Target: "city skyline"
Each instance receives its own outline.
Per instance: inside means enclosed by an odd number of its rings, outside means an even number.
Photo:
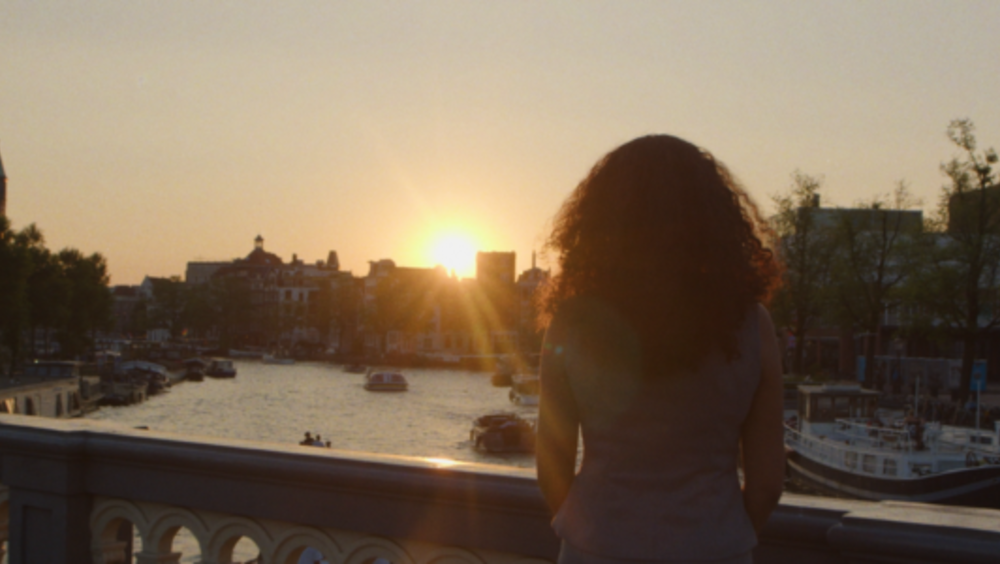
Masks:
[[[558,2],[495,5],[440,2],[363,5],[304,2],[183,4],[97,2],[10,2],[0,8],[0,154],[8,179],[7,214],[16,229],[36,222],[51,248],[74,247],[106,256],[114,284],[137,284],[145,276],[182,275],[188,260],[229,260],[247,255],[257,234],[286,262],[293,254],[310,263],[336,249],[343,269],[364,276],[369,261],[389,258],[401,265],[427,268],[442,260],[441,248],[518,253],[517,271],[527,269],[532,252],[541,250],[550,220],[567,194],[603,154],[635,136],[656,132],[676,134],[709,149],[730,168],[765,212],[771,212],[770,196],[788,189],[795,169],[824,178],[823,205],[847,205],[891,191],[898,180],[906,180],[927,211],[935,209],[944,178],[938,166],[956,153],[944,134],[950,119],[972,117],[984,147],[1000,145],[1000,110],[990,101],[1000,82],[992,67],[991,23],[1000,15],[1000,5],[991,2],[763,3]],[[473,256],[459,276],[474,276]],[[539,267],[551,267],[551,257],[539,256]]]

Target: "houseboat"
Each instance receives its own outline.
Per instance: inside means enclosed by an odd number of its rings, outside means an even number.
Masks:
[[[802,485],[840,496],[871,500],[896,500],[1000,508],[1000,424],[989,432],[946,426],[877,408],[879,393],[862,389],[856,384],[799,385],[798,412],[784,424],[788,471],[792,480]]]

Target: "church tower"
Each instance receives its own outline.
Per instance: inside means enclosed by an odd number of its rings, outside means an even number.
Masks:
[[[6,204],[7,182],[7,177],[3,167],[2,158],[0,158],[0,216],[6,216]]]

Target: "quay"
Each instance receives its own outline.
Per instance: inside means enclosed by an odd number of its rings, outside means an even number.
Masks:
[[[0,415],[0,480],[6,488],[0,494],[0,540],[7,540],[9,562],[62,564],[131,562],[129,543],[118,535],[124,523],[136,526],[143,546],[134,556],[139,564],[178,563],[184,555],[174,551],[173,538],[183,526],[199,541],[203,564],[231,564],[233,547],[242,536],[254,540],[265,563],[295,564],[305,547],[317,548],[331,564],[369,564],[380,557],[394,564],[538,564],[555,560],[559,542],[550,529],[548,512],[531,471],[435,459],[370,454],[243,441],[220,444],[215,440],[130,429],[95,421]],[[1000,511],[894,502],[863,502],[787,494],[765,528],[754,556],[757,564],[812,563],[995,563],[1000,555]]]

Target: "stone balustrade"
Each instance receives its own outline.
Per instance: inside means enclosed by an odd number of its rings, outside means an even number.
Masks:
[[[219,441],[123,428],[97,422],[0,415],[0,479],[10,490],[0,492],[0,515],[10,515],[9,528],[0,516],[0,534],[9,544],[9,560],[14,563],[107,564],[128,562],[133,524],[142,542],[134,557],[140,564],[177,563],[183,556],[175,541],[179,530],[186,529],[196,539],[203,563],[230,564],[237,541],[247,537],[257,545],[262,563],[295,564],[306,547],[318,550],[330,564],[370,564],[380,558],[393,564],[539,564],[556,559],[559,544],[549,528],[549,517],[530,471],[433,459],[363,454],[243,441]],[[757,563],[1000,562],[1000,511],[889,502],[873,503],[787,495],[765,529],[754,557]]]

